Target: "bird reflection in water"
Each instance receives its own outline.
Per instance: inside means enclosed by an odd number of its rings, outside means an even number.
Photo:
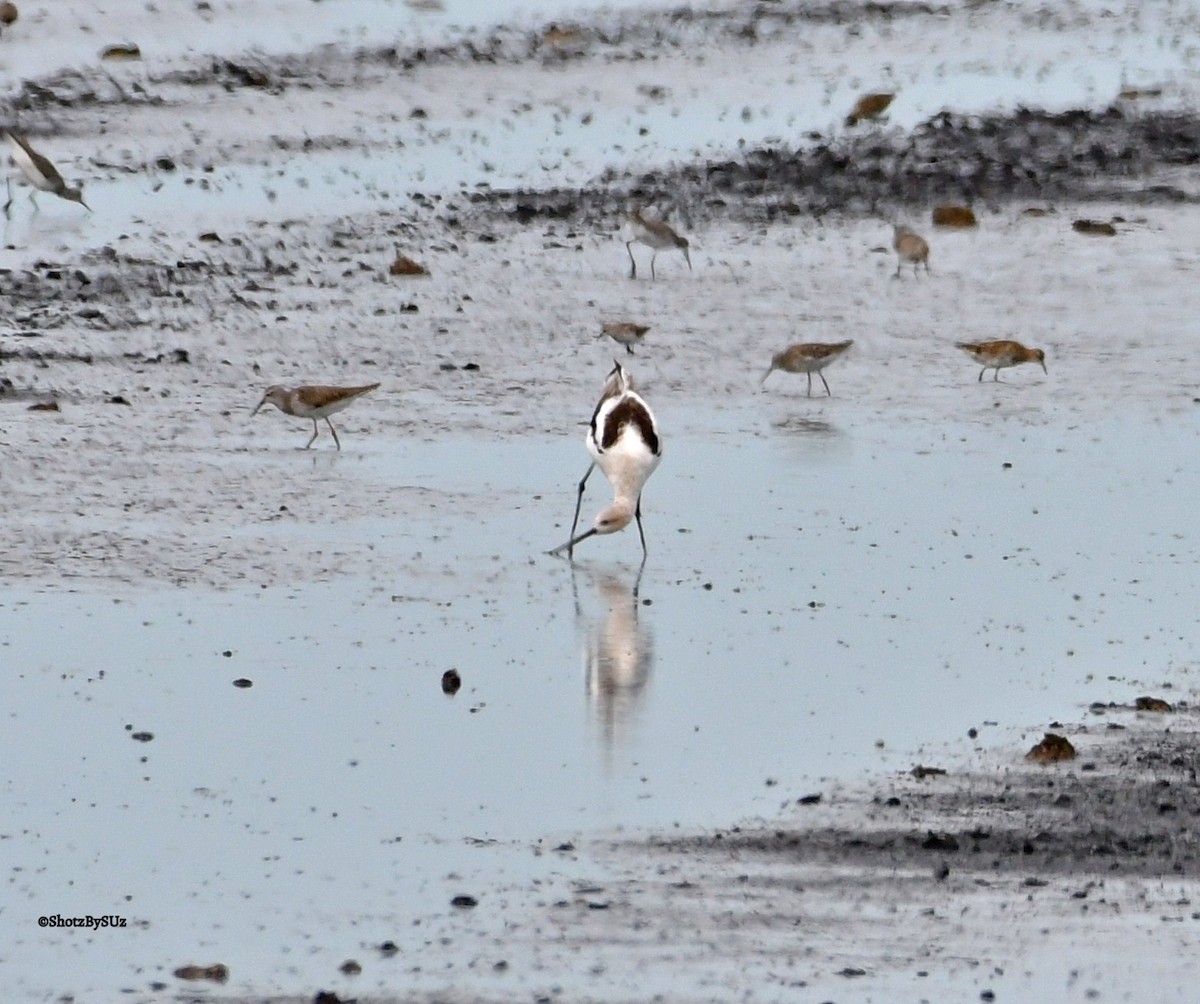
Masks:
[[[584,642],[584,671],[589,701],[606,746],[610,748],[628,736],[634,716],[645,694],[653,666],[653,639],[649,628],[639,621],[639,592],[641,568],[631,580],[628,574],[594,569],[581,571],[592,583],[600,604],[589,617],[580,601],[575,576],[577,566],[572,565],[572,576],[577,619]]]

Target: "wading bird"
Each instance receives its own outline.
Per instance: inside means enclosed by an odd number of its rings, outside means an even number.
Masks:
[[[570,539],[549,553],[556,555],[564,551],[572,558],[575,545],[592,535],[617,533],[636,519],[645,562],[647,550],[641,519],[640,500],[643,487],[660,462],[662,454],[662,442],[654,415],[644,400],[634,389],[632,379],[619,362],[614,362],[614,367],[607,377],[601,397],[592,417],[586,437],[586,446],[593,460],[579,484]],[[583,494],[589,476],[598,464],[613,488],[613,503],[596,515],[592,528],[576,536]]]

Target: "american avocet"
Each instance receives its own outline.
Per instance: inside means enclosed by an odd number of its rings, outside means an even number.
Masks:
[[[640,243],[652,248],[651,266],[652,280],[656,278],[654,264],[658,250],[680,249],[691,271],[691,266],[688,240],[678,235],[672,228],[662,221],[644,217],[640,210],[632,210],[627,215],[627,233],[629,237],[625,242],[631,261],[630,279],[636,278],[636,263],[631,248],[632,243]]]
[[[594,460],[579,483],[570,539],[549,553],[556,554],[564,550],[571,558],[575,544],[593,535],[619,532],[636,518],[645,561],[646,547],[640,512],[640,498],[643,487],[662,459],[662,442],[654,415],[644,400],[634,389],[632,379],[619,362],[614,361],[614,367],[607,377],[602,394],[592,417],[586,439],[586,447]],[[575,537],[585,485],[589,476],[598,464],[614,490],[613,503],[596,515],[592,528]]]
[[[325,419],[334,437],[336,446],[340,451],[340,442],[329,416],[344,409],[360,397],[379,387],[379,382],[369,385],[345,387],[313,385],[301,386],[291,389],[277,385],[269,387],[252,413],[252,417],[267,403],[273,404],[284,413],[293,416],[313,419],[314,432],[304,449],[309,448],[318,436],[318,419]]]
[[[616,342],[625,346],[628,354],[633,354],[633,345],[639,343],[650,328],[645,325],[641,325],[629,322],[610,322],[602,324],[601,333],[596,338],[608,336]]]
[[[977,343],[956,343],[956,347],[968,353],[982,367],[977,381],[982,381],[984,373],[990,368],[995,370],[994,381],[998,381],[999,370],[1028,362],[1036,362],[1042,365],[1043,370],[1048,374],[1045,363],[1045,352],[1041,349],[1031,349],[1014,340],[996,340]]]
[[[796,344],[774,355],[769,369],[760,382],[760,387],[773,371],[778,369],[793,373],[806,373],[808,379],[807,396],[811,397],[812,386],[811,377],[814,372],[818,374],[827,391],[827,395],[831,396],[830,388],[821,371],[830,363],[844,354],[853,344],[852,339],[838,343],[804,343]]]
[[[862,121],[878,119],[890,105],[895,97],[895,93],[869,93],[859,98],[845,122],[846,126],[851,127]]]
[[[81,189],[67,186],[60,173],[48,159],[33,149],[25,139],[6,129],[6,135],[12,147],[12,158],[24,177],[35,188],[30,194],[31,200],[37,208],[35,195],[38,190],[52,193],[66,200],[77,202],[90,212],[90,208],[83,199]],[[11,186],[11,178],[6,178],[8,198],[3,210],[7,213],[12,203]]]
[[[893,246],[898,256],[898,262],[895,276],[900,277],[902,265],[907,262],[912,264],[914,269],[914,275],[918,275],[918,265],[923,264],[927,273],[929,272],[929,246],[926,240],[911,229],[902,225],[894,225],[894,233]]]

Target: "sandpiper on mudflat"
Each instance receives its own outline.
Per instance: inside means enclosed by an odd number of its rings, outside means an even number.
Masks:
[[[806,373],[808,379],[807,396],[811,397],[812,389],[812,375],[815,371],[824,385],[828,396],[831,396],[830,388],[822,372],[823,368],[836,359],[841,357],[853,344],[852,339],[838,343],[802,343],[796,344],[774,355],[770,367],[760,382],[760,387],[773,371],[778,369],[794,373]]]
[[[9,130],[4,131],[12,147],[12,158],[24,177],[34,188],[29,197],[37,208],[35,195],[38,190],[49,192],[69,201],[77,202],[90,212],[90,208],[83,199],[81,188],[69,187],[51,161],[33,149],[24,138]],[[8,212],[13,200],[11,192],[11,178],[6,178],[8,198],[3,211]]]
[[[602,324],[601,331],[597,338],[608,336],[616,342],[625,346],[628,354],[634,354],[633,345],[640,342],[650,327],[630,322],[608,322]]]
[[[1045,354],[1042,349],[1028,348],[1015,340],[995,340],[977,343],[957,342],[956,347],[966,352],[982,367],[977,380],[982,381],[984,374],[988,368],[994,369],[994,382],[998,382],[999,370],[1028,362],[1036,362],[1042,365],[1043,371],[1048,374],[1045,363]]]
[[[651,266],[652,280],[656,278],[654,264],[658,250],[681,249],[690,270],[691,266],[688,240],[680,236],[667,224],[659,220],[645,218],[639,210],[634,209],[627,214],[626,231],[628,238],[625,243],[631,262],[630,279],[636,279],[636,263],[631,248],[632,243],[640,243],[652,248]]]
[[[335,440],[336,447],[340,452],[340,441],[329,416],[344,409],[360,397],[379,387],[379,382],[368,385],[345,387],[318,385],[306,385],[290,389],[279,385],[269,387],[252,413],[252,417],[267,403],[273,404],[284,413],[298,417],[309,418],[313,421],[314,432],[304,449],[309,448],[318,436],[318,419],[325,419]]]
[[[918,265],[923,264],[927,273],[930,271],[928,258],[930,251],[927,241],[910,228],[903,225],[894,225],[893,247],[899,257],[895,277],[900,277],[902,265],[907,262],[913,264],[914,276],[918,275]]]

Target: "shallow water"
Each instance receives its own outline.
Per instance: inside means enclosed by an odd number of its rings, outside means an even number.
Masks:
[[[585,453],[576,440],[359,440],[342,455],[266,452],[266,472],[319,480],[330,463],[408,486],[436,476],[441,493],[426,506],[328,525],[327,554],[372,547],[395,574],[298,584],[264,581],[228,592],[86,588],[75,592],[8,589],[0,614],[0,649],[12,673],[1,753],[10,766],[0,823],[10,875],[6,969],[22,995],[146,985],[148,958],[178,965],[181,946],[232,966],[234,991],[289,991],[326,980],[340,960],[409,930],[418,941],[450,918],[449,897],[529,880],[568,882],[577,866],[549,848],[614,828],[701,826],[776,813],[782,801],[837,780],[970,754],[972,725],[984,744],[1015,741],[1029,724],[1079,716],[1086,702],[1191,690],[1198,602],[1190,511],[1198,476],[1179,462],[1195,444],[1195,431],[1116,419],[1071,438],[1021,422],[941,429],[860,421],[849,408],[779,398],[755,409],[687,416],[712,434],[668,436],[666,458],[644,495],[649,556],[635,601],[639,548],[635,532],[581,544],[576,567],[540,553],[564,538]],[[38,930],[33,913],[122,914],[147,929],[91,935]],[[454,699],[441,693],[440,676],[455,667],[465,683]],[[604,503],[598,474],[584,499],[585,520]],[[266,938],[272,963],[243,949]]]

